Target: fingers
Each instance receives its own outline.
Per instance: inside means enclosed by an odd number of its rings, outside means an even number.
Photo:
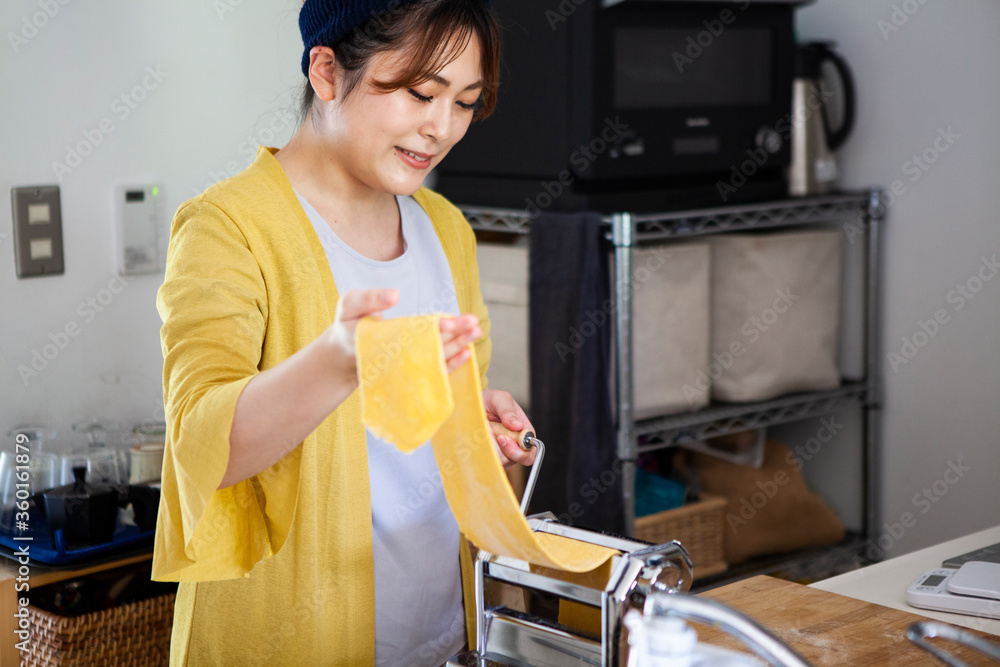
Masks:
[[[514,440],[504,434],[497,437],[497,442],[501,455],[501,460],[506,468],[513,464],[519,464],[529,466],[533,464],[535,458],[536,452],[534,447],[524,451]]]
[[[476,331],[481,335],[478,317],[472,314],[468,314],[457,317],[442,317],[439,322],[439,328],[442,334],[442,338],[446,340],[450,336],[458,336]]]
[[[455,318],[441,318],[439,326],[441,333],[448,373],[452,372],[470,359],[471,353],[468,349],[468,345],[479,339],[482,335],[477,316],[472,315],[465,315]]]
[[[517,433],[527,430],[534,431],[533,427],[518,404],[508,392],[495,390],[487,390],[483,392],[484,406],[488,419],[492,422],[498,422],[508,429]],[[505,467],[518,463],[524,465],[532,465],[537,451],[533,448],[529,448],[526,452],[511,436],[501,434],[496,436],[496,440],[501,459]]]
[[[338,318],[342,321],[346,322],[377,314],[395,305],[399,299],[399,292],[394,289],[372,289],[368,290],[351,290],[343,294],[338,304]]]
[[[498,421],[508,429],[519,432],[526,429],[534,430],[522,409],[508,392],[495,390],[487,390],[483,392],[485,410],[491,421]]]
[[[467,349],[463,348],[456,354],[450,358],[446,358],[446,368],[448,373],[453,372],[459,368],[471,358],[471,352]]]
[[[456,370],[471,357],[471,353],[466,347],[480,338],[482,334],[478,318],[474,315],[464,315],[459,317],[444,317],[440,319],[440,328],[448,373]],[[372,289],[368,290],[349,290],[339,300],[335,321],[348,324],[347,331],[351,332],[356,321],[367,316],[379,316],[381,312],[390,308],[398,302],[400,297],[399,292],[394,289]]]

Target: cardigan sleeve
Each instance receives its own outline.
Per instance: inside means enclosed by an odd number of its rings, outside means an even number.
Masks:
[[[265,488],[277,485],[274,496],[294,499],[298,480],[298,450],[277,465],[288,470],[276,475],[273,469],[225,489],[217,490],[229,462],[229,439],[237,401],[248,382],[258,373],[267,316],[266,288],[260,268],[237,224],[218,207],[201,199],[183,205],[173,221],[165,279],[157,294],[157,307],[162,320],[161,342],[164,359],[164,394],[167,428],[161,495],[154,548],[153,577],[158,580],[197,581],[228,579],[247,575],[259,561],[277,552],[290,530],[292,511],[275,512]]]

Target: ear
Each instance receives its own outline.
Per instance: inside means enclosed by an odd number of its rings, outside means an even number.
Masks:
[[[330,47],[322,46],[316,46],[311,49],[310,54],[309,79],[318,99],[329,102],[333,100],[336,95],[337,79],[335,63],[336,61],[334,52]]]

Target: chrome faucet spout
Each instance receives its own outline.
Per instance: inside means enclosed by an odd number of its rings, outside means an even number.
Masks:
[[[682,594],[656,593],[647,598],[643,615],[674,616],[718,626],[728,634],[737,638],[758,656],[774,667],[812,667],[805,659],[785,643],[749,617],[731,608],[714,601]]]

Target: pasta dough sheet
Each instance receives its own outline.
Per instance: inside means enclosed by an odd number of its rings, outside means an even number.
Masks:
[[[594,570],[618,552],[611,549],[531,530],[520,510],[493,443],[483,405],[475,349],[470,344],[471,359],[449,375],[439,331],[440,314],[389,319],[364,318],[359,322],[355,338],[364,423],[372,432],[409,453],[430,437],[448,501],[461,530],[479,549],[574,573]]]

